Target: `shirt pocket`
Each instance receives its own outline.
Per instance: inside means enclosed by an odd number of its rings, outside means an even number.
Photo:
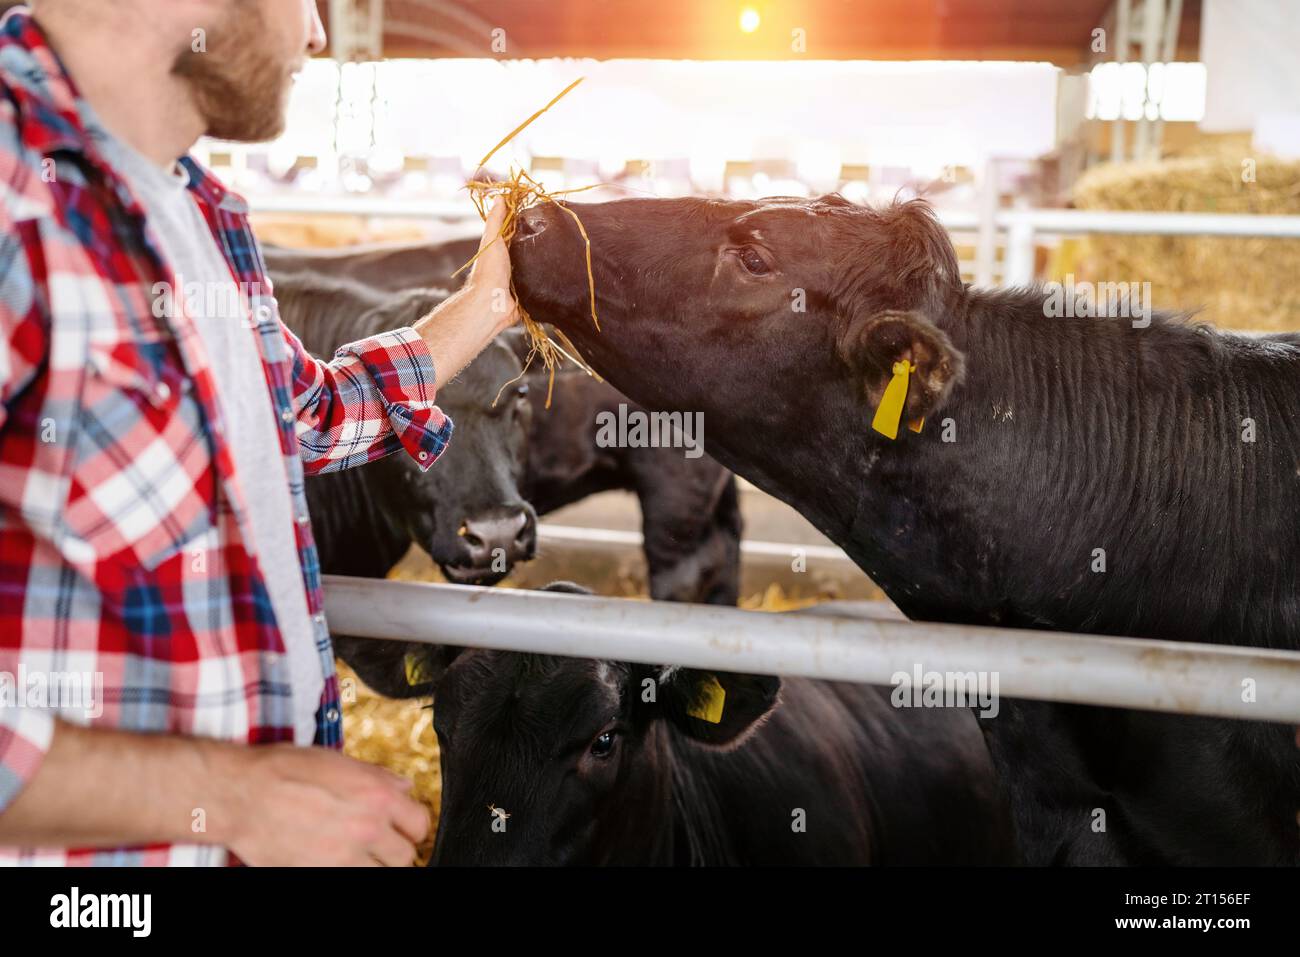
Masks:
[[[68,560],[80,566],[123,561],[151,571],[212,527],[213,481],[212,458],[202,412],[186,380],[168,354],[171,342],[108,341],[90,342],[75,415],[67,474],[67,496],[60,518],[59,548]]]

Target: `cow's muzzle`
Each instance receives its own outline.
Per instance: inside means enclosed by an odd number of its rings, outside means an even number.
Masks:
[[[494,584],[504,578],[517,562],[530,560],[534,556],[536,547],[536,518],[530,506],[522,505],[495,508],[465,519],[458,532],[460,543],[457,560],[441,565],[446,578],[455,583],[486,585]]]

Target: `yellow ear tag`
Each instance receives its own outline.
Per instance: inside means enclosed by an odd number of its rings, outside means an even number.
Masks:
[[[913,420],[907,425],[912,432],[919,434],[923,428],[925,419],[923,417]]]
[[[725,691],[717,680],[715,676],[710,675],[707,679],[700,682],[696,689],[697,697],[697,703],[688,710],[686,714],[713,724],[720,723],[723,715],[725,699]]]
[[[416,652],[408,652],[405,656],[404,661],[406,680],[410,686],[420,685],[432,680],[432,675],[423,656]]]
[[[896,439],[907,394],[910,373],[916,371],[916,365],[908,360],[901,360],[893,363],[893,376],[887,386],[873,419],[872,428],[891,439]],[[919,427],[915,427],[912,431],[919,431]]]

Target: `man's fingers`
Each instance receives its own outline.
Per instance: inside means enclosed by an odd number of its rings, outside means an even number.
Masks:
[[[479,248],[483,249],[499,236],[504,222],[506,211],[506,202],[502,199],[498,198],[488,211],[484,224],[484,229]]]
[[[390,829],[375,842],[372,846],[367,849],[370,855],[382,866],[395,867],[408,867],[414,862],[416,850],[414,844],[396,831]]]
[[[404,797],[398,801],[391,814],[391,823],[393,828],[415,844],[424,839],[429,831],[429,817],[425,806],[410,798]]]

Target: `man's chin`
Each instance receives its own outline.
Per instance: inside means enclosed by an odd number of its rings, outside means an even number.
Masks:
[[[267,111],[259,113],[251,108],[246,114],[239,117],[208,117],[206,135],[211,138],[224,141],[249,144],[263,143],[277,138],[283,134],[286,128],[286,118],[284,110],[273,112]]]
[[[229,81],[196,94],[196,102],[205,119],[207,137],[230,142],[252,144],[267,142],[276,139],[285,132],[290,98],[293,86],[292,75],[286,74],[282,85],[275,91],[268,90],[265,85],[252,89],[242,89],[236,84]]]

